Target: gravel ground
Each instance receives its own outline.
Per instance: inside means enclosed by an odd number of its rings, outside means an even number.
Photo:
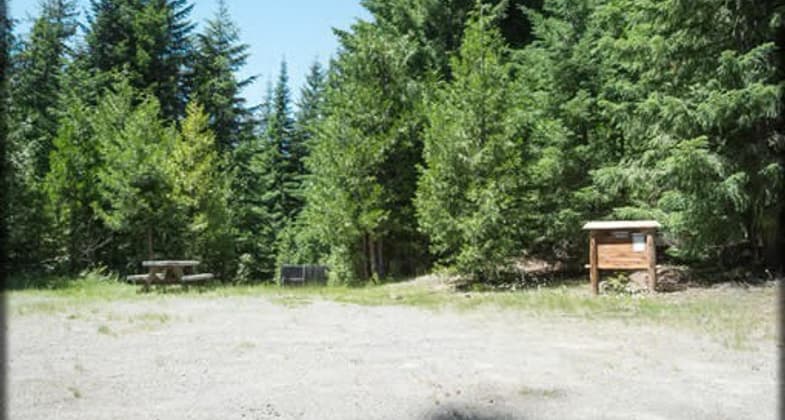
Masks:
[[[732,350],[710,339],[661,326],[631,326],[619,321],[548,317],[482,308],[468,312],[434,311],[403,306],[367,307],[323,301],[289,307],[256,296],[207,299],[169,296],[158,299],[107,303],[51,314],[12,315],[7,325],[8,355],[7,377],[10,419],[426,419],[775,419],[777,410],[776,342],[753,343],[753,350]]]

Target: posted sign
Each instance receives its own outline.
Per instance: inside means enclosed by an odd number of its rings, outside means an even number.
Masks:
[[[648,283],[650,290],[654,291],[656,283],[656,250],[654,240],[656,229],[660,227],[659,222],[647,220],[643,221],[607,221],[587,222],[582,229],[590,231],[590,285],[594,294],[598,294],[599,270],[648,270]]]

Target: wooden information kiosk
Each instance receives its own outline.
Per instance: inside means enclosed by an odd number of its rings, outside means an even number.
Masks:
[[[651,220],[641,221],[594,221],[586,223],[582,229],[590,231],[590,252],[589,256],[590,286],[594,295],[599,293],[599,270],[648,270],[648,289],[654,292],[656,284],[656,259],[655,236],[657,228],[662,227],[658,222]]]

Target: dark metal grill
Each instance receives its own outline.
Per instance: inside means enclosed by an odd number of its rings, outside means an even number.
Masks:
[[[282,265],[280,272],[280,285],[293,284],[297,284],[314,283],[325,284],[327,279],[327,267],[320,265]]]

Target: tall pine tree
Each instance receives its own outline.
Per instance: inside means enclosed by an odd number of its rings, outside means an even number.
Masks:
[[[183,215],[177,212],[172,193],[173,186],[166,172],[166,163],[169,159],[176,140],[176,132],[159,119],[159,106],[155,97],[142,95],[139,99],[129,84],[121,83],[115,85],[101,100],[96,108],[93,123],[94,137],[101,163],[97,172],[100,201],[92,205],[100,219],[116,233],[127,239],[129,258],[137,262],[158,257],[181,256],[185,244],[167,233],[175,230]]]
[[[393,36],[367,22],[360,22],[353,27],[353,32],[341,34],[342,50],[333,65],[325,98],[325,118],[316,126],[316,135],[310,142],[310,154],[306,162],[311,175],[306,194],[307,205],[303,212],[303,222],[313,234],[309,240],[316,242],[315,249],[329,249],[328,255],[321,256],[332,268],[332,281],[351,282],[384,277],[390,274],[412,273],[421,262],[421,240],[415,230],[414,213],[411,202],[416,184],[416,165],[420,158],[418,133],[422,119],[418,117],[415,110],[421,94],[421,86],[410,77],[422,65],[411,52],[417,49],[410,36]]]
[[[754,253],[777,242],[779,187],[783,178],[783,168],[774,155],[781,142],[781,120],[776,117],[781,109],[782,85],[772,66],[774,50],[769,23],[779,22],[778,13],[769,2],[753,4],[696,2],[687,8],[686,2],[662,2],[604,1],[577,5],[561,0],[546,1],[542,13],[530,12],[538,41],[524,52],[523,69],[535,69],[521,74],[529,86],[542,92],[550,114],[562,120],[570,132],[564,145],[565,176],[560,188],[565,199],[562,222],[601,218],[655,218],[664,223],[670,255],[694,261],[730,261],[722,251],[729,248],[738,256],[740,246]],[[586,248],[564,234],[550,234],[549,242],[572,242],[573,248]]]
[[[288,76],[286,62],[282,61],[277,81],[275,85],[267,119],[265,137],[271,149],[273,166],[272,171],[274,191],[270,192],[269,206],[272,212],[280,215],[282,223],[286,223],[294,218],[299,211],[301,204],[299,191],[303,165],[302,160],[305,153],[303,146],[295,135],[295,122],[292,114],[290,89],[288,85]]]
[[[443,86],[429,104],[429,125],[425,132],[424,154],[426,166],[420,178],[416,204],[421,228],[429,235],[433,251],[447,262],[454,263],[460,271],[485,280],[493,279],[520,247],[521,201],[523,195],[525,144],[521,137],[520,116],[515,110],[514,86],[503,58],[505,48],[499,31],[492,25],[494,16],[482,4],[470,14],[460,52],[451,62],[452,82]]]
[[[46,177],[45,186],[48,196],[48,203],[54,208],[56,241],[58,248],[58,257],[64,262],[65,268],[73,272],[98,262],[112,239],[111,231],[97,217],[93,204],[101,201],[98,186],[98,172],[102,164],[95,136],[94,122],[95,110],[92,104],[99,95],[95,90],[92,79],[85,70],[77,66],[71,66],[65,79],[58,107],[60,111],[57,134],[54,140],[54,148],[50,157],[50,170]]]
[[[183,115],[186,101],[184,78],[184,69],[191,51],[190,35],[195,25],[188,20],[193,6],[186,0],[91,0],[91,12],[88,18],[88,30],[86,36],[88,48],[88,59],[92,68],[97,72],[126,71],[133,88],[153,94],[161,105],[162,116],[173,121]]]
[[[215,136],[219,151],[226,151],[236,147],[245,138],[252,135],[252,109],[245,107],[245,98],[241,96],[241,91],[255,80],[255,76],[239,80],[236,73],[246,64],[248,45],[239,42],[239,31],[232,21],[224,1],[220,1],[218,9],[214,17],[208,21],[205,31],[197,36],[195,56],[188,83],[191,98],[201,104],[209,117],[210,127]]]
[[[69,56],[69,44],[76,30],[75,3],[67,0],[47,0],[41,4],[40,14],[34,23],[30,34],[24,41],[19,52],[14,57],[14,71],[11,78],[11,102],[8,116],[12,129],[8,138],[10,162],[8,219],[4,220],[9,227],[10,260],[15,264],[32,264],[52,257],[51,217],[47,209],[43,180],[49,169],[49,157],[58,126],[58,101]]]
[[[8,103],[8,92],[7,78],[9,67],[9,52],[12,42],[12,37],[11,24],[7,16],[6,0],[0,0],[0,115],[7,115]],[[8,165],[6,141],[0,141],[0,198],[0,222],[0,256],[7,264],[8,250],[7,236],[8,232],[7,224],[9,188],[8,175]],[[0,139],[7,139],[8,123],[7,118],[0,118]],[[8,266],[2,267],[7,274],[10,271]]]
[[[307,187],[309,175],[304,164],[312,146],[311,142],[315,135],[317,126],[324,119],[324,110],[325,74],[319,62],[315,61],[311,66],[297,104],[298,108],[295,118],[293,140],[297,158],[292,166],[295,178],[298,184],[297,197],[304,200],[304,192]],[[299,211],[279,234],[277,240],[278,262],[277,266],[296,263],[314,263],[325,250],[321,248]]]
[[[298,110],[295,117],[295,138],[296,148],[299,149],[296,169],[300,174],[305,172],[303,160],[308,152],[308,142],[314,135],[315,125],[324,117],[324,105],[325,73],[318,61],[315,61],[310,67],[305,83],[301,90],[299,99],[297,103]]]
[[[258,134],[244,140],[232,152],[232,171],[233,221],[236,234],[236,252],[239,257],[236,277],[239,282],[261,281],[272,280],[275,269],[277,236],[284,226],[284,214],[281,208],[279,177],[281,159],[276,146],[267,136],[268,128],[273,123],[274,105],[272,85],[268,80],[264,102],[260,107],[260,128]]]
[[[186,118],[182,121],[181,130],[171,152],[171,157],[167,162],[167,168],[178,213],[184,215],[184,232],[180,232],[178,236],[183,240],[185,257],[201,260],[207,269],[219,274],[220,278],[227,279],[234,274],[234,246],[231,235],[231,223],[228,205],[229,195],[229,179],[221,169],[227,165],[222,164],[213,133],[209,130],[209,120],[207,115],[199,104],[191,102],[186,109]]]
[[[69,44],[76,31],[76,6],[72,0],[47,0],[41,4],[40,15],[35,21],[28,39],[24,43],[22,51],[14,58],[16,62],[14,75],[12,81],[12,108],[15,130],[14,141],[23,143],[19,147],[28,149],[33,160],[35,176],[42,177],[48,170],[48,157],[57,127],[56,108],[61,82],[70,51]]]

